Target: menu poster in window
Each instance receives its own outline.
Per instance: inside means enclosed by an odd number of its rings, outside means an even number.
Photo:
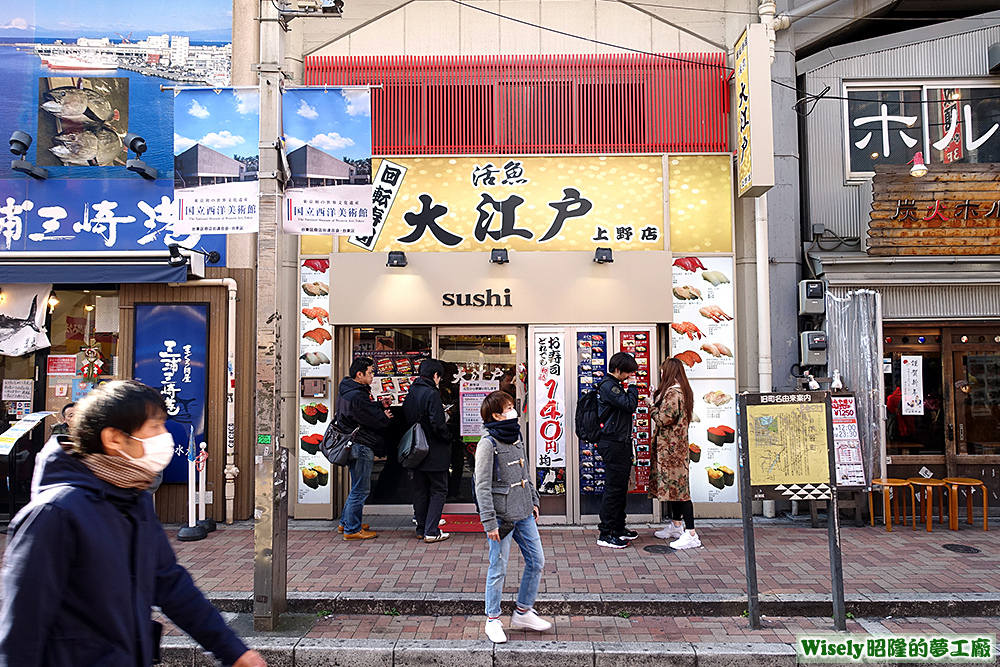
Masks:
[[[332,336],[329,315],[329,260],[325,258],[310,258],[302,261],[300,271],[300,377],[331,377]],[[297,458],[298,466],[297,501],[303,504],[329,504],[331,497],[330,474],[331,465],[319,449],[319,445],[330,421],[333,403],[331,398],[300,398],[298,414],[299,425]],[[332,381],[330,394],[335,394],[337,383]]]
[[[924,402],[922,370],[922,356],[918,355],[911,356],[901,355],[901,381],[902,415],[924,415]]]
[[[499,381],[467,381],[463,380],[460,384],[459,397],[461,419],[460,426],[460,433],[461,437],[474,436],[480,436],[483,423],[481,408],[483,401],[490,393],[499,390]]]
[[[2,386],[2,400],[7,401],[28,401],[32,400],[33,388],[33,380],[29,379],[4,379]]]
[[[634,377],[639,395],[639,406],[633,418],[633,432],[635,471],[635,486],[628,492],[635,493],[645,493],[648,489],[651,460],[650,454],[653,434],[653,427],[646,399],[648,398],[650,390],[650,379],[656,370],[651,368],[651,347],[652,331],[646,330],[618,331],[619,343],[619,350],[631,354],[636,360],[638,369]]]
[[[608,335],[606,331],[578,331],[576,338],[578,366],[577,377],[578,397],[582,397],[587,391],[595,390],[607,373],[608,347]],[[606,478],[602,460],[593,444],[580,441],[580,485],[582,494],[602,495]]]
[[[739,502],[738,489],[735,472],[738,468],[738,452],[735,440],[736,410],[736,383],[734,379],[692,379],[690,382],[693,394],[693,415],[689,430],[689,481],[692,500],[696,502]]]
[[[731,257],[679,257],[674,260],[672,276],[674,321],[671,325],[671,354],[685,363],[688,378],[735,377],[735,360],[734,356],[736,333],[734,314],[735,299],[732,281],[734,261]]]
[[[862,451],[857,420],[855,397],[851,395],[835,395],[831,397],[833,434],[837,480],[838,487],[863,487],[867,483],[864,469]]]
[[[538,492],[544,494],[565,494],[566,440],[566,400],[565,389],[566,377],[564,364],[565,340],[564,330],[540,332],[534,330],[531,343],[532,349],[533,404],[530,421],[532,425],[532,438],[535,444],[536,465],[539,481]]]

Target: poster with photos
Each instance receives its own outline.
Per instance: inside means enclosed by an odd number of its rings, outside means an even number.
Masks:
[[[577,374],[578,399],[588,392],[596,389],[607,373],[609,334],[606,330],[577,331],[576,341],[578,365]],[[591,443],[580,441],[580,489],[582,494],[591,495],[602,495],[606,478],[602,460],[595,446]]]
[[[329,318],[329,262],[327,258],[308,258],[301,262],[300,308],[299,377],[323,377],[329,379],[331,374],[332,336]],[[332,413],[333,399],[329,394],[326,398],[300,397],[298,415],[299,427],[297,500],[303,504],[316,504],[329,503],[331,498],[330,474],[332,466],[319,449],[325,430],[334,417]],[[331,381],[330,387],[336,387]]]
[[[655,358],[652,353],[654,336],[652,328],[639,330],[619,330],[618,335],[619,350],[631,354],[636,360],[638,368],[633,380],[638,388],[639,398],[639,405],[633,419],[633,434],[634,485],[629,488],[629,493],[646,493],[648,489],[651,463],[651,449],[654,430],[647,403],[650,392],[650,379],[653,373],[652,366]]]

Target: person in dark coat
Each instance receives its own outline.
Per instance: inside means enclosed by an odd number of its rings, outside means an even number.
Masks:
[[[638,390],[634,383],[626,389],[622,386],[639,368],[633,356],[625,352],[618,352],[609,359],[609,371],[598,387],[598,413],[604,420],[596,447],[604,463],[606,478],[599,514],[600,518],[598,546],[612,548],[625,548],[629,541],[638,537],[638,533],[626,527],[626,504],[629,479],[632,463],[632,451],[631,447],[633,416],[638,406]]]
[[[53,436],[39,455],[32,485],[32,500],[10,523],[0,580],[4,594],[0,606],[0,667],[63,667],[67,666],[148,667],[158,654],[161,627],[150,618],[155,606],[226,665],[237,667],[266,667],[264,660],[241,641],[226,624],[217,610],[198,590],[188,572],[178,564],[166,534],[156,516],[148,487],[173,456],[173,439],[165,428],[166,406],[159,392],[135,381],[118,381],[99,387],[79,403],[69,436]]]
[[[415,490],[414,511],[417,524],[416,533],[428,543],[446,540],[451,535],[440,530],[439,524],[448,489],[448,473],[451,456],[451,435],[447,422],[439,388],[444,371],[442,363],[435,359],[426,359],[420,365],[419,376],[412,384],[403,404],[403,410],[408,426],[420,421],[427,439],[429,451],[423,461],[413,470]]]
[[[377,537],[377,532],[369,530],[369,525],[362,523],[364,505],[369,495],[374,457],[384,455],[383,431],[389,426],[391,414],[387,405],[380,401],[374,401],[371,393],[375,364],[372,358],[363,356],[355,359],[350,366],[348,377],[343,378],[339,385],[336,412],[337,423],[347,431],[359,427],[352,446],[352,460],[349,466],[351,482],[351,489],[343,508],[339,528],[345,540],[363,540]]]

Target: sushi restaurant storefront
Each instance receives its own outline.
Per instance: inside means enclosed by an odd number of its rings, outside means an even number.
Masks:
[[[688,363],[700,421],[691,429],[692,489],[696,502],[736,503],[736,488],[723,470],[735,470],[735,345],[737,320],[733,285],[731,157],[727,155],[521,156],[406,157],[374,159],[374,233],[367,237],[302,237],[300,262],[299,441],[295,459],[294,517],[331,518],[338,516],[349,488],[346,469],[332,468],[318,450],[319,439],[335,412],[336,387],[355,356],[370,355],[377,365],[372,395],[390,397],[393,419],[386,436],[390,456],[375,461],[367,513],[407,515],[412,512],[410,480],[394,458],[395,447],[406,428],[400,408],[423,359],[438,358],[446,365],[441,388],[452,434],[453,452],[445,514],[475,513],[470,475],[481,427],[480,404],[489,391],[507,391],[515,399],[535,481],[540,492],[543,523],[596,523],[605,474],[596,450],[576,439],[573,421],[577,400],[606,374],[608,361],[617,350],[632,353],[639,363],[638,384],[641,397],[655,387],[659,363],[672,353]],[[659,519],[660,505],[646,495],[654,427],[643,404],[635,418],[633,456],[635,464],[627,511],[638,520]]]

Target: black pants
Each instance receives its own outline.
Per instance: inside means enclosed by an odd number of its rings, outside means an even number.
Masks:
[[[693,504],[691,500],[685,501],[668,501],[668,510],[670,518],[675,522],[683,520],[686,530],[694,530],[694,523]]]
[[[428,472],[413,470],[415,491],[414,506],[415,517],[417,522],[417,532],[426,536],[435,536],[440,533],[439,522],[446,499],[448,488],[448,471]]]
[[[631,448],[626,442],[598,441],[597,449],[602,458],[605,471],[605,482],[599,515],[601,520],[598,526],[601,536],[620,535],[626,530],[626,506],[627,492],[632,463],[631,458]]]

